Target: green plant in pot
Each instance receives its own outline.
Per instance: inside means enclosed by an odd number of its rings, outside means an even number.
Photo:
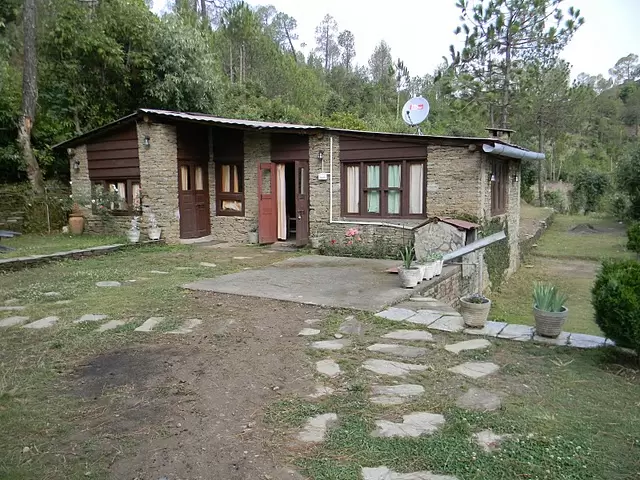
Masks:
[[[558,287],[552,284],[535,282],[533,292],[533,311],[536,327],[536,333],[542,336],[555,338],[560,335],[563,326],[568,316],[568,308],[564,305],[568,297],[559,291]]]
[[[486,297],[479,293],[477,293],[460,298],[460,312],[466,325],[473,328],[481,328],[485,326],[491,306],[491,301]]]
[[[414,288],[421,281],[422,271],[419,267],[413,265],[414,255],[414,247],[410,245],[405,245],[400,250],[400,255],[402,259],[402,266],[398,267],[398,272],[403,288]]]

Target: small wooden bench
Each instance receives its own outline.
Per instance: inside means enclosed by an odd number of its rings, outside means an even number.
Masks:
[[[0,230],[0,240],[3,238],[12,238],[16,236],[20,236],[21,234],[20,232],[16,232],[7,230]],[[0,252],[11,251],[16,250],[13,248],[0,245]]]

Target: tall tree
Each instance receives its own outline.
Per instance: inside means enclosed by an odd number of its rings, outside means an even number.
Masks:
[[[395,74],[397,98],[396,99],[396,120],[399,120],[400,116],[401,98],[401,94],[406,91],[409,87],[411,79],[410,74],[408,69],[402,60],[398,58],[395,65]]]
[[[35,192],[40,193],[44,192],[43,176],[31,144],[31,135],[35,119],[38,94],[37,81],[36,23],[37,19],[37,11],[36,0],[24,0],[23,9],[24,50],[23,61],[22,111],[18,127],[18,140],[27,169],[27,174]]]
[[[334,64],[335,60],[339,55],[339,46],[336,40],[338,29],[337,23],[331,15],[327,14],[323,19],[321,23],[315,30],[316,38],[316,48],[315,50],[323,61],[325,71],[329,71]]]
[[[514,79],[514,70],[523,61],[534,58],[555,56],[567,43],[575,32],[584,22],[579,10],[569,7],[567,11],[567,19],[561,7],[563,0],[488,0],[476,2],[470,5],[470,0],[458,0],[457,5],[461,12],[460,19],[462,23],[455,31],[456,34],[465,33],[465,44],[461,52],[456,52],[452,45],[451,50],[454,63],[468,69],[475,79],[480,82],[485,82],[496,73],[492,70],[497,67],[499,74],[499,93],[500,127],[508,128],[509,112]]]
[[[394,67],[390,47],[385,41],[381,41],[375,48],[368,62],[371,78],[378,96],[379,106],[382,107],[386,102],[387,97],[391,95],[395,97],[394,78]]]
[[[356,54],[355,47],[355,38],[353,34],[350,30],[344,30],[339,34],[338,39],[338,44],[342,51],[342,64],[347,71],[351,71],[353,62],[355,58]]]
[[[622,84],[628,81],[633,81],[640,77],[640,64],[638,55],[632,53],[619,59],[614,66],[614,67],[609,70],[609,73],[616,84]]]

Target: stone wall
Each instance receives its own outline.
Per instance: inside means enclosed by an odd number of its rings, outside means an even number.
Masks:
[[[438,277],[438,282],[430,286],[422,292],[422,296],[435,298],[454,307],[458,306],[460,297],[473,293],[473,289],[468,282],[463,277],[462,267],[458,265],[444,267],[441,277]]]
[[[162,230],[162,237],[169,243],[177,243],[180,238],[180,220],[178,190],[177,139],[175,126],[166,124],[138,122],[137,126],[141,189],[143,196],[142,204],[143,216],[141,224],[141,230],[143,235],[147,226],[146,220],[151,212],[155,215],[158,225]],[[150,136],[150,147],[144,146],[144,136]]]

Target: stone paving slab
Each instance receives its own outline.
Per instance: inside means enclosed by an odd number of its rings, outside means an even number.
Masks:
[[[475,379],[483,377],[491,374],[495,372],[499,369],[499,366],[493,363],[489,362],[468,362],[448,369],[449,371],[463,375]]]
[[[489,391],[475,388],[470,388],[467,392],[458,398],[456,402],[457,407],[469,410],[485,412],[498,410],[502,404],[501,398],[494,393]]]
[[[217,265],[213,263],[205,262],[200,262],[199,265],[203,267],[213,268],[217,267]]]
[[[416,314],[415,310],[411,310],[402,308],[391,307],[381,312],[375,314],[375,316],[387,319],[393,321],[403,321],[408,319]]]
[[[58,322],[59,318],[55,316],[49,316],[23,326],[23,328],[36,329],[40,329],[52,327],[54,325]]]
[[[317,385],[315,388],[315,392],[307,396],[310,398],[322,398],[322,397],[331,395],[334,393],[335,389],[331,387],[321,385]]]
[[[59,300],[54,302],[54,305],[66,305],[72,303],[72,301],[70,300]]]
[[[473,435],[475,443],[480,446],[485,453],[490,453],[494,451],[499,450],[502,442],[503,441],[513,436],[509,434],[498,435],[489,429],[478,432]]]
[[[298,334],[298,336],[312,336],[317,335],[321,333],[321,330],[317,329],[309,328],[303,328]]]
[[[134,331],[141,332],[150,332],[160,323],[164,320],[164,317],[150,317],[150,318],[146,320],[143,324],[136,328]]]
[[[464,322],[461,316],[460,317],[452,316],[444,316],[427,326],[427,328],[432,329],[443,331],[456,333],[464,330],[465,326]]]
[[[9,327],[24,323],[25,322],[29,320],[29,317],[19,316],[11,316],[13,317],[8,317],[1,320],[0,321],[0,327]]]
[[[415,412],[403,416],[403,421],[399,423],[383,420],[379,420],[375,421],[376,429],[371,436],[386,438],[397,437],[411,437],[413,438],[434,433],[445,423],[445,419],[443,415],[426,412]]]
[[[107,322],[102,325],[97,329],[96,328],[96,332],[102,332],[115,329],[125,324],[126,322],[119,320],[112,320]]]
[[[435,313],[425,310],[418,310],[415,315],[405,320],[406,322],[420,325],[425,326],[429,326],[431,325],[443,317],[443,315],[439,313]]]
[[[315,349],[324,350],[332,350],[330,351],[340,350],[347,346],[351,345],[351,341],[346,339],[338,339],[334,340],[330,340],[318,341],[311,343],[311,347]]]
[[[348,316],[343,323],[339,326],[338,331],[343,334],[350,335],[355,335],[360,336],[363,332],[364,325],[353,316]]]
[[[100,281],[95,283],[95,285],[99,287],[107,288],[112,287],[119,287],[121,286],[121,282],[115,281]]]
[[[559,336],[555,338],[545,337],[534,334],[533,341],[535,342],[547,344],[552,345],[562,346],[566,346],[569,341],[570,333],[566,332],[562,332]]]
[[[578,333],[571,333],[569,339],[568,345],[573,347],[580,348],[594,348],[601,347],[605,345],[606,339],[602,337],[584,334]]]
[[[488,340],[484,339],[472,339],[474,340],[469,340],[447,345],[443,348],[448,351],[452,353],[458,354],[462,351],[482,349],[485,349],[491,346],[491,344]]]
[[[423,394],[425,390],[423,386],[412,384],[400,384],[402,385],[384,386],[380,386],[376,385],[371,387],[371,396],[369,400],[374,404],[385,405],[397,405],[405,403]]]
[[[398,376],[402,376],[407,375],[414,371],[425,371],[430,367],[423,365],[412,364],[378,359],[368,359],[363,364],[363,368],[367,370],[381,375]]]
[[[332,424],[336,423],[338,419],[337,414],[333,413],[325,413],[309,418],[306,423],[302,432],[299,433],[297,439],[306,443],[320,443],[324,441],[327,430]]]
[[[23,306],[0,306],[0,311],[21,311],[25,309],[27,307]]]
[[[395,344],[387,344],[377,343],[366,348],[369,351],[375,352],[407,358],[415,358],[427,355],[427,349],[422,347],[417,347]]]
[[[181,326],[174,330],[166,332],[168,334],[187,334],[192,333],[194,329],[202,323],[202,319],[186,319]]]
[[[87,314],[83,315],[72,322],[76,324],[86,322],[94,322],[101,321],[107,318],[109,316],[102,314]]]
[[[458,480],[457,477],[446,475],[435,474],[429,471],[425,471],[410,473],[397,473],[384,466],[374,468],[370,468],[362,467],[362,473],[363,480]]]
[[[167,275],[170,273],[166,271],[154,270],[152,270],[148,272],[153,274],[160,275]]]
[[[464,333],[471,335],[479,335],[491,337],[497,337],[500,333],[507,325],[507,323],[503,322],[487,321],[483,328],[465,328]]]
[[[395,330],[384,335],[383,334],[381,338],[400,340],[411,341],[426,341],[430,342],[434,341],[432,333],[422,330]]]
[[[316,362],[316,369],[319,373],[327,376],[331,378],[337,377],[337,376],[341,375],[341,370],[338,364],[332,359],[324,359]]]
[[[518,341],[530,341],[533,337],[534,331],[534,327],[525,325],[512,324],[508,324],[501,332],[497,337],[497,338],[513,340]]]
[[[58,292],[54,291],[49,291],[51,292],[45,292],[43,295],[46,297],[58,297],[62,295]]]

